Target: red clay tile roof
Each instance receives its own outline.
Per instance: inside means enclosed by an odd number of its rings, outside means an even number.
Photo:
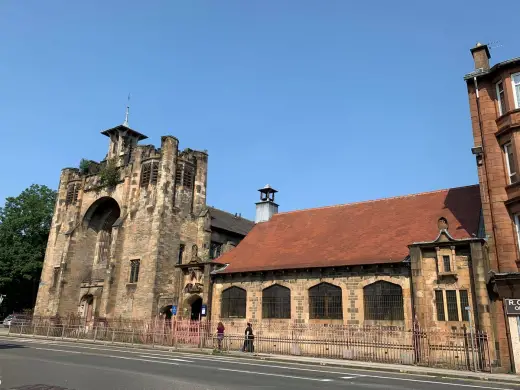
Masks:
[[[437,222],[440,217],[448,219],[450,236],[457,239],[468,238],[477,233],[481,206],[479,185],[471,186],[385,199],[275,214],[270,221],[257,224],[237,247],[218,258],[216,262],[230,265],[221,272],[226,273],[269,270],[368,264],[395,263],[403,261],[408,254],[408,245],[415,242],[434,241],[439,233]]]

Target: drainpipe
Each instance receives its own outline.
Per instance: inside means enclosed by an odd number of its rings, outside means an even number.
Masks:
[[[497,263],[497,269],[500,273],[500,266],[498,257],[497,244],[496,238],[497,238],[492,208],[491,196],[490,191],[485,149],[485,143],[483,131],[482,126],[482,122],[480,105],[479,98],[479,92],[477,78],[476,76],[473,77],[476,94],[476,104],[478,117],[479,133],[481,137],[482,155],[483,168],[484,168],[486,175],[486,190],[489,202],[491,223],[492,227],[494,246],[493,244],[496,259]],[[508,350],[511,363],[510,364],[510,370],[514,371],[513,360],[512,358],[514,354],[513,353],[511,342],[509,324],[508,317],[503,307],[503,301],[502,303],[502,307],[504,315],[504,319],[506,327],[506,336],[508,340]]]
[[[479,132],[481,138],[482,154],[482,160],[486,178],[486,190],[489,202],[490,212],[494,245],[494,250],[497,263],[497,269],[500,273],[500,268],[498,258],[498,252],[496,246],[496,231],[492,209],[491,194],[490,192],[489,181],[486,159],[485,146],[484,133],[483,135],[481,112],[479,98],[479,92],[477,80],[476,76],[473,77],[476,94],[476,102],[478,118]]]

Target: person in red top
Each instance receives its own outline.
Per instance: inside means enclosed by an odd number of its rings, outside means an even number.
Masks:
[[[224,334],[225,328],[222,322],[219,322],[217,328],[217,333],[218,349],[221,350],[222,348],[222,341],[224,338]]]

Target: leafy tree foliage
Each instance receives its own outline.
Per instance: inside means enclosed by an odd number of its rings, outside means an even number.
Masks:
[[[56,197],[56,192],[45,186],[37,185],[32,185],[16,197],[8,197],[3,208],[0,208],[0,294],[7,294],[0,311],[2,312],[30,308],[34,305],[47,243]]]

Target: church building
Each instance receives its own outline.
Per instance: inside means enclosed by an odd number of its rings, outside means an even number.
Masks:
[[[215,260],[219,265],[212,273],[213,280],[212,319],[227,322],[248,322],[287,326],[291,324],[360,326],[411,329],[415,326],[430,330],[464,333],[472,324],[492,337],[494,332],[485,277],[488,270],[487,246],[483,234],[479,185],[464,187],[363,202],[279,213],[275,198],[276,190],[268,186],[260,189],[260,201],[257,205],[256,225],[238,246]],[[494,349],[490,356],[496,361]]]
[[[42,272],[35,310],[37,316],[64,316],[75,312],[88,324],[95,318],[151,318],[161,313],[170,317],[172,306],[177,306],[184,317],[198,319],[202,305],[209,297],[209,265],[212,259],[236,246],[253,226],[253,222],[206,205],[208,153],[187,149],[179,150],[179,141],[173,136],[162,136],[160,148],[137,143],[148,137],[129,127],[126,119],[123,124],[102,132],[109,140],[108,155],[100,162],[82,160],[79,168],[65,168],[61,173],[57,199]]]

